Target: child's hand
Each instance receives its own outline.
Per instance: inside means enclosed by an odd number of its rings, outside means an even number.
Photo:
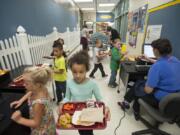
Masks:
[[[21,106],[22,104],[22,102],[18,100],[19,101],[14,101],[10,103],[10,107],[15,109]]]
[[[43,56],[43,58],[51,59],[55,59],[55,56]]]
[[[64,104],[60,103],[58,109],[57,107],[58,111],[57,109],[58,114],[62,114],[62,111],[63,105]]]
[[[11,119],[18,123],[21,117],[21,112],[20,111],[16,111],[12,114]]]
[[[111,49],[108,53],[109,56],[113,55],[111,53]]]
[[[110,121],[111,116],[110,112],[109,107],[106,106],[105,109],[105,117],[106,121]]]
[[[104,51],[103,54],[105,56],[109,55],[109,52]]]
[[[137,57],[140,59],[147,59],[149,58],[145,55],[143,54]]]

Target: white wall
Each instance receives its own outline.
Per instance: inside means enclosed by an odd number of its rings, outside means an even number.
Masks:
[[[173,1],[174,0],[148,0],[149,5],[149,9],[154,8],[166,3]]]
[[[129,11],[133,11],[145,5],[146,4],[148,4],[148,9],[154,8],[169,2],[174,0],[130,0],[129,3]],[[142,46],[144,41],[143,42],[144,38],[144,34],[146,33],[138,33],[137,39],[136,48],[132,48],[131,46],[127,46],[128,50],[130,55],[137,55],[141,54],[142,50]],[[128,33],[127,35],[127,39],[126,41],[128,45]]]
[[[148,3],[148,0],[129,0],[129,10],[130,12],[135,10],[138,9],[138,8],[143,6]]]

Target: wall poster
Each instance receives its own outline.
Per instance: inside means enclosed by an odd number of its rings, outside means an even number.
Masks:
[[[152,42],[153,41],[160,38],[161,35],[162,25],[149,25],[147,29],[145,41],[145,44],[151,44]]]
[[[137,46],[136,45],[137,36],[138,32],[138,18],[139,20],[138,16],[139,18],[139,13],[137,9],[134,13],[133,11],[132,18],[129,20],[131,21],[127,21],[131,23],[128,25],[129,27],[128,31],[129,35],[129,45],[133,47]],[[131,18],[131,14],[129,15]]]
[[[137,38],[138,34],[138,32],[144,32],[144,26],[146,18],[147,8],[148,10],[148,5],[144,5],[146,6],[141,7],[138,9],[132,12],[129,12],[128,15],[128,27],[129,41],[128,41],[130,46],[135,47],[136,47]]]

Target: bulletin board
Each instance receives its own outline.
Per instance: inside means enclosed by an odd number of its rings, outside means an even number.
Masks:
[[[144,27],[146,16],[148,5],[145,5],[133,11],[128,13],[128,30],[129,40],[128,42],[130,46],[135,47],[136,47],[136,45],[138,33],[140,33],[144,32]]]
[[[168,6],[165,8],[150,12],[149,14],[149,18],[148,25],[162,25],[161,36],[159,37],[163,38],[166,38],[170,40],[172,44],[173,50],[173,55],[180,59],[180,4],[176,3],[176,4]]]

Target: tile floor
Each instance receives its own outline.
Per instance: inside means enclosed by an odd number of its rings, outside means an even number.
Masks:
[[[109,106],[111,113],[111,119],[107,124],[107,128],[103,130],[94,130],[94,134],[97,135],[115,135],[114,132],[115,129],[118,125],[119,121],[123,115],[123,112],[117,104],[118,101],[122,101],[124,96],[125,90],[121,82],[120,85],[120,89],[119,87],[120,92],[118,95],[117,90],[117,88],[110,88],[107,86],[110,75],[109,63],[109,59],[107,56],[107,58],[103,60],[103,62],[104,68],[109,77],[105,78],[102,78],[100,72],[101,71],[97,71],[95,75],[95,79],[94,79],[98,84],[100,88],[101,92],[102,96],[103,94],[105,104],[108,106]],[[120,127],[117,129],[116,134],[117,135],[132,135],[130,134],[134,131],[142,130],[147,128],[139,121],[136,121],[132,113],[132,110],[130,110],[125,114],[125,118],[122,121]],[[160,128],[166,131],[167,131],[173,135],[180,135],[180,128],[178,128],[175,124],[173,125],[167,124],[169,123],[164,123],[164,124],[160,126]],[[60,134],[58,135],[78,135],[78,132],[75,130],[58,130],[56,131]],[[57,112],[56,114],[57,107],[58,106],[54,105],[54,113],[56,120],[57,118]],[[68,72],[68,77],[72,79],[72,75],[70,69]],[[91,71],[93,67],[93,64],[91,61]],[[89,53],[91,57],[92,56],[92,52],[90,51]],[[80,47],[76,50],[76,51],[80,49]],[[89,71],[87,74],[88,77],[89,73]],[[118,82],[118,78],[117,76],[117,80]]]

